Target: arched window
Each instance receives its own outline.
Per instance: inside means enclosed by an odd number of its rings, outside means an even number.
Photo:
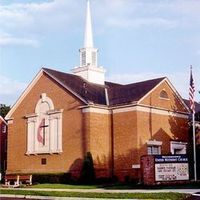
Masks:
[[[164,90],[163,89],[160,93],[160,98],[165,99],[169,99],[169,97],[166,91]]]
[[[55,110],[54,107],[52,100],[43,93],[38,101],[36,106],[35,109],[35,113],[30,115],[26,116],[27,120],[27,154],[31,154],[52,153],[57,153],[62,152],[62,110]]]

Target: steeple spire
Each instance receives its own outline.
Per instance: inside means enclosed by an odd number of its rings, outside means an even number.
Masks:
[[[86,17],[85,32],[84,46],[85,48],[88,47],[93,47],[93,40],[92,25],[91,13],[90,8],[90,2],[91,1],[87,0],[87,10]]]
[[[78,67],[76,67],[71,71],[75,74],[80,76],[90,82],[99,84],[104,85],[105,77],[105,69],[102,67],[98,67],[97,58],[98,53],[98,49],[93,47],[93,42],[92,23],[90,7],[90,2],[91,1],[87,0],[86,20],[85,28],[84,43],[84,47],[80,49],[79,48],[80,56],[80,66]]]

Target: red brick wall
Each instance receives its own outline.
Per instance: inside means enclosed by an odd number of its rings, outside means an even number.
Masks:
[[[113,121],[114,149],[114,169],[115,175],[116,175],[122,180],[127,175],[131,176],[133,172],[135,174],[134,170],[132,170],[132,164],[138,163],[139,156],[138,153],[138,141],[137,143],[138,138],[137,129],[138,129],[137,124],[137,113],[135,112],[128,112],[124,113],[115,113],[113,117]]]
[[[89,141],[89,149],[92,154],[94,162],[94,165],[96,169],[96,173],[97,177],[104,177],[109,176],[111,172],[109,170],[111,163],[111,126],[110,115],[106,114],[88,113],[89,116],[90,114],[90,120],[88,121],[88,125],[90,129],[88,133]]]
[[[83,128],[82,115],[81,111],[78,106],[82,105],[76,98],[47,77],[46,75],[43,75],[14,112],[12,117],[14,117],[13,124],[9,124],[8,145],[8,166],[7,173],[32,173],[36,172],[40,173],[57,172],[65,172],[71,169],[75,169],[74,164],[79,165],[78,164],[83,157],[82,126]],[[27,128],[26,119],[23,117],[28,114],[34,113],[35,107],[37,103],[40,98],[41,93],[46,93],[48,97],[52,99],[55,109],[64,109],[63,114],[63,153],[59,154],[45,155],[31,155],[29,156],[25,155],[26,151],[27,135]],[[41,165],[41,158],[47,158],[47,165]]]

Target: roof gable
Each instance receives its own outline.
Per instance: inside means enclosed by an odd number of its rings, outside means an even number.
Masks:
[[[174,110],[181,112],[188,112],[188,108],[187,106],[180,95],[168,79],[169,78],[164,78],[161,82],[144,96],[142,97],[138,103],[141,104],[148,104],[151,106],[162,107],[163,109]],[[167,98],[163,98],[161,95],[161,94],[164,90],[166,92],[168,96]]]
[[[161,77],[163,78],[159,78],[145,81],[129,84],[125,85],[118,85],[116,84],[115,86],[111,87],[108,89],[109,93],[109,97],[110,105],[117,105],[128,104],[139,101],[139,100],[155,87],[163,80],[164,80],[164,77]]]

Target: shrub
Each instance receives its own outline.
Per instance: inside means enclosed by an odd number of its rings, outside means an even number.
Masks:
[[[60,174],[33,174],[33,183],[65,183],[63,184],[71,183],[71,174],[69,173],[64,173]]]
[[[84,158],[81,172],[80,181],[81,183],[86,184],[91,184],[95,183],[95,173],[93,161],[92,154],[89,152],[87,152]]]

